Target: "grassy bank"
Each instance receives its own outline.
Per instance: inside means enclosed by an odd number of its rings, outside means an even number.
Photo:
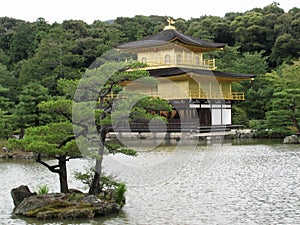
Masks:
[[[5,146],[7,146],[8,142],[6,139],[0,139],[0,149],[1,149]]]

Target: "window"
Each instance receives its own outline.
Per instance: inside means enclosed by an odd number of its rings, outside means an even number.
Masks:
[[[190,53],[186,53],[185,56],[188,64],[192,64],[191,55]]]
[[[198,56],[197,55],[195,59],[196,65],[200,65],[200,57]]]
[[[164,60],[165,64],[171,64],[171,57],[168,53],[166,56],[165,54],[165,62]]]
[[[179,54],[177,54],[176,57],[176,64],[181,64],[182,62],[182,56]]]
[[[142,57],[141,61],[144,63],[147,63],[147,58],[146,57]]]

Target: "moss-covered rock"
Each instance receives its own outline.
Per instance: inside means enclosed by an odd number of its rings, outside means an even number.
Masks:
[[[92,218],[96,216],[103,216],[117,213],[121,210],[122,206],[114,201],[101,199],[95,196],[81,193],[71,193],[67,194],[59,193],[51,193],[53,194],[48,194],[33,196],[26,198],[14,209],[14,213],[18,215],[30,217],[34,217],[38,219],[87,219]]]

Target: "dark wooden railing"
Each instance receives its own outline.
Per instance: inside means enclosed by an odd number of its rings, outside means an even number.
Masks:
[[[131,123],[130,126],[130,131],[128,128],[120,126],[114,131],[119,132],[154,132],[158,133],[165,132],[171,133],[176,132],[180,132],[199,133],[203,133],[220,132],[229,131],[232,129],[240,129],[244,126],[240,125],[221,125],[203,126],[199,126],[199,124],[190,122],[191,123],[186,123],[174,122],[172,123],[167,123],[165,127],[158,123],[156,127],[152,122],[150,130],[148,123]]]

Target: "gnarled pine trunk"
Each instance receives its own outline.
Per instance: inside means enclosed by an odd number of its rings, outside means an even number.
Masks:
[[[36,161],[37,162],[48,168],[51,172],[56,173],[59,175],[60,185],[60,192],[63,193],[67,193],[69,192],[67,178],[67,171],[66,162],[68,161],[66,156],[60,156],[55,158],[58,160],[58,165],[50,165],[43,161],[42,162],[41,155],[42,154],[38,154]]]
[[[59,173],[60,187],[60,192],[63,193],[68,193],[69,191],[67,179],[67,173],[66,160],[66,156],[61,156],[59,159],[59,170],[58,175]]]
[[[100,140],[101,140],[99,145],[98,154],[96,161],[95,170],[92,182],[90,186],[89,193],[90,194],[95,195],[101,191],[100,186],[101,170],[103,158],[104,149],[105,147],[106,131],[102,130],[101,129],[100,136]]]

